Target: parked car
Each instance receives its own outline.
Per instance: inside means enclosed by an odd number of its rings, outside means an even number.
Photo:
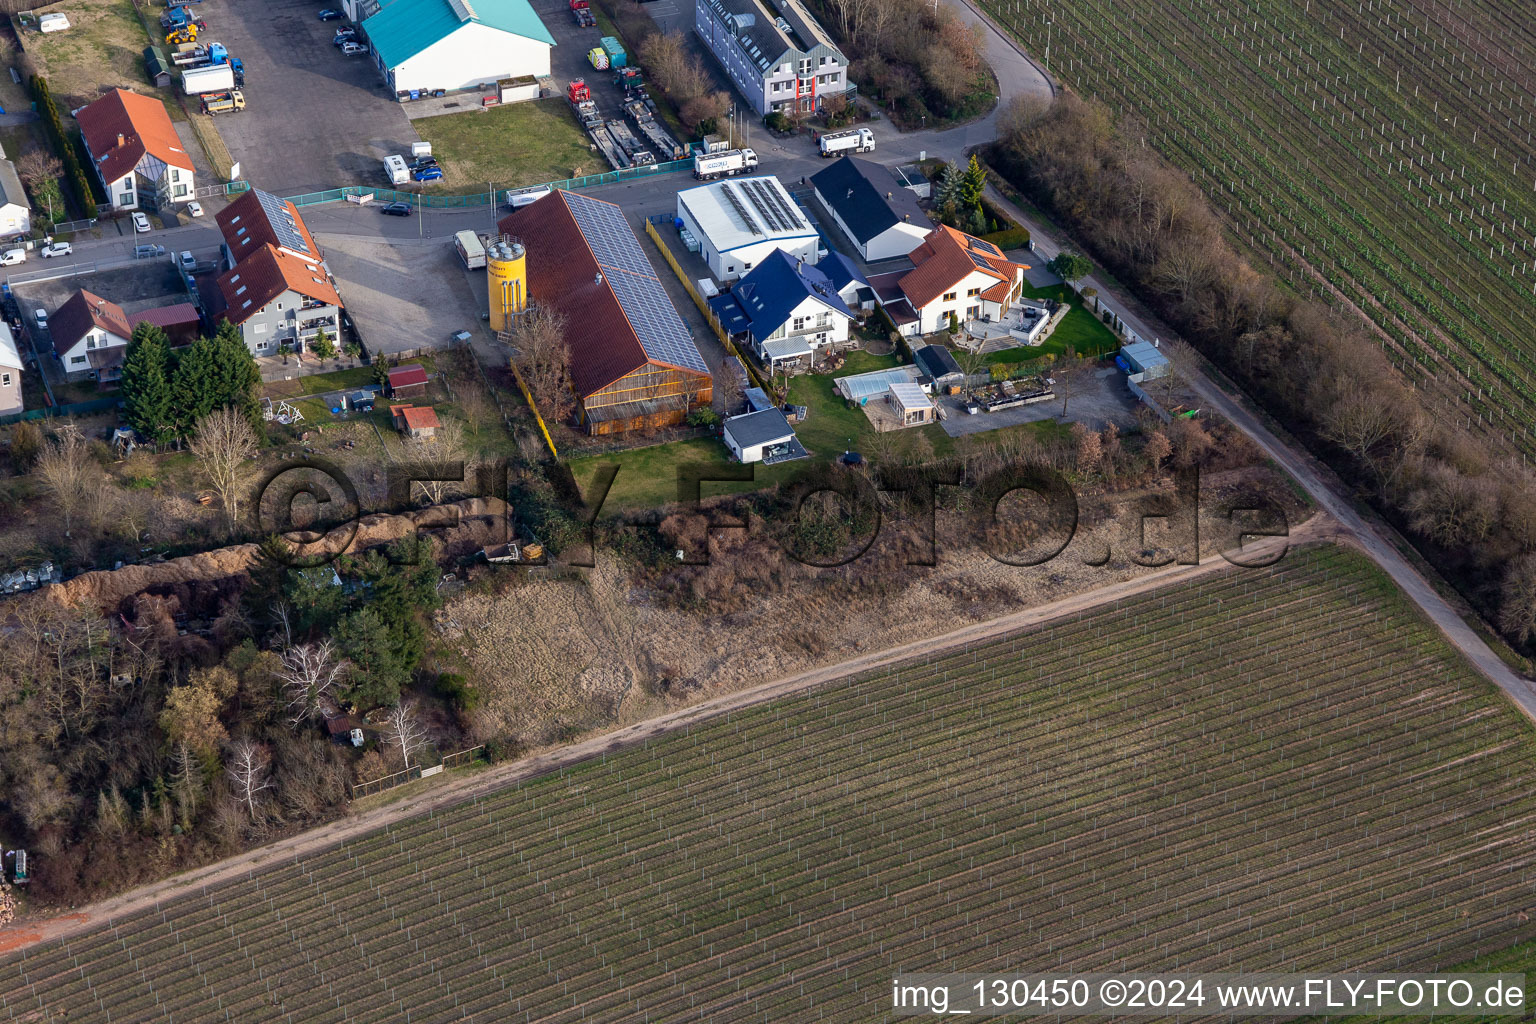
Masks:
[[[140,244],[135,246],[134,255],[136,259],[152,258],[158,256],[162,256],[166,254],[166,250],[163,245],[151,244]]]
[[[186,205],[186,209],[189,215],[194,218],[203,216],[204,212],[199,202],[195,201],[189,201]]]
[[[49,258],[59,256],[66,256],[72,254],[72,245],[68,242],[55,242],[44,246],[39,252],[41,258]]]
[[[342,44],[341,49],[342,54],[346,56],[351,56],[364,55],[368,53],[368,47],[351,41]]]
[[[394,202],[381,207],[381,213],[394,216],[408,216],[412,214],[413,210],[411,203],[401,202]]]
[[[438,161],[433,157],[421,157],[411,163],[410,170],[416,171],[439,166]]]
[[[48,324],[48,318],[46,310],[39,308],[35,310],[35,317],[37,324],[40,328],[46,328]]]
[[[12,248],[0,253],[0,265],[9,266],[26,262],[26,250],[23,248]]]
[[[333,44],[339,47],[345,43],[351,41],[355,41],[357,37],[357,29],[350,27],[338,28],[333,38]]]
[[[179,258],[180,266],[185,270],[189,270],[194,268],[196,264],[196,260],[194,254],[189,250],[180,251]]]
[[[146,214],[142,212],[134,212],[132,218],[135,232],[147,232],[151,230],[151,226]]]
[[[345,16],[341,10],[327,8],[319,11],[318,16],[319,20],[324,21],[340,20]]]
[[[413,177],[416,181],[421,182],[441,180],[444,176],[440,168],[433,166],[423,168],[414,172]]]

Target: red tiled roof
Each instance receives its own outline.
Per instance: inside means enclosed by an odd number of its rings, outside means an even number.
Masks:
[[[119,180],[135,168],[146,153],[170,165],[189,172],[193,170],[191,158],[184,149],[161,100],[116,88],[80,110],[76,117],[90,153],[98,162],[103,178],[108,182]]]
[[[283,249],[286,229],[280,232],[262,202],[263,196],[258,189],[250,189],[238,197],[216,215],[216,221],[237,263],[267,244]],[[268,204],[279,211],[279,217],[291,218],[295,230],[308,250],[308,255],[316,259],[320,258],[320,250],[295,206],[288,200],[265,194]],[[288,248],[299,256],[307,255],[299,249]]]
[[[227,306],[225,315],[232,324],[242,324],[258,311],[290,289],[308,298],[340,307],[341,300],[320,262],[303,259],[273,245],[267,245],[248,256],[219,278],[218,284]]]
[[[418,364],[409,364],[391,370],[388,375],[389,387],[395,388],[428,383],[428,375],[422,366]]]
[[[995,246],[945,225],[938,225],[910,255],[916,267],[901,278],[900,287],[914,308],[922,308],[945,293],[954,289],[973,272],[979,272],[1002,284],[1001,297],[994,297],[995,284],[982,295],[991,301],[1001,301],[1021,271],[1028,266],[1008,261]],[[972,259],[972,253],[981,260],[981,265]]]
[[[436,429],[440,424],[434,409],[430,407],[418,407],[410,405],[390,406],[392,419],[403,422],[407,430]]]
[[[528,293],[532,300],[559,310],[566,318],[565,344],[568,350],[572,385],[583,400],[651,361],[610,285],[565,201],[566,192],[558,191],[515,211],[499,221],[498,231],[525,239],[527,246]]]
[[[94,327],[98,327],[127,341],[133,331],[121,307],[81,288],[53,314],[49,326],[56,354],[62,356],[72,348]]]
[[[163,329],[200,324],[200,316],[196,307],[190,301],[172,305],[143,310],[127,317],[135,326],[140,322],[148,322]]]

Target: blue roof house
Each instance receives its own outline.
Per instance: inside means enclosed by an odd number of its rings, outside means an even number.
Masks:
[[[849,322],[855,317],[824,267],[832,257],[811,265],[777,249],[732,286],[730,291],[710,299],[710,305],[730,335],[743,336],[763,364],[771,370],[810,362],[816,351],[833,350],[849,342]]]
[[[359,22],[375,63],[400,101],[442,92],[490,88],[501,79],[550,75],[553,37],[526,0],[346,0],[353,17]]]

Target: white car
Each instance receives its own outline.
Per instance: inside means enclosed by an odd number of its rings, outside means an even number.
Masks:
[[[68,242],[54,242],[43,247],[39,251],[41,258],[50,258],[58,256],[67,256],[72,254],[72,245]]]
[[[195,218],[203,216],[204,211],[200,204],[196,201],[189,201],[186,205],[186,209],[190,216]]]
[[[40,328],[46,328],[48,324],[48,320],[46,310],[39,308],[35,310],[35,318],[37,323]]]
[[[196,264],[196,260],[192,251],[188,250],[180,251],[179,257],[179,261],[182,268],[186,270],[193,269]]]
[[[349,56],[364,55],[368,53],[368,47],[354,42],[344,42],[341,48],[342,55]]]
[[[0,265],[6,266],[19,264],[26,262],[26,250],[22,248],[12,248],[0,253]]]
[[[148,232],[152,229],[150,223],[146,214],[142,212],[135,212],[132,216],[135,232]]]

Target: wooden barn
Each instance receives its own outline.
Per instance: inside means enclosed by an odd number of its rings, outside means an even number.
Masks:
[[[531,302],[557,308],[567,318],[566,343],[579,425],[593,435],[678,424],[694,409],[711,402],[713,378],[689,331],[656,276],[634,232],[618,205],[560,190],[511,213],[498,224],[501,233],[522,239],[527,251],[528,294]]]

